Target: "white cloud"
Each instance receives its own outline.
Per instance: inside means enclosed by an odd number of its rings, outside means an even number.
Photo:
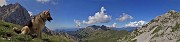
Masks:
[[[148,23],[142,20],[139,21],[131,22],[130,23],[125,25],[125,27],[140,27]]]
[[[31,17],[33,13],[30,11],[28,11],[28,12]]]
[[[0,0],[0,6],[7,5],[7,4],[6,0]]]
[[[118,23],[113,23],[111,27],[116,27],[116,24]]]
[[[79,20],[75,20],[74,18],[74,22],[75,22],[77,27],[80,27],[81,26],[81,22]]]
[[[134,19],[133,18],[132,16],[125,13],[124,12],[122,16],[121,14],[119,18],[116,18],[116,20],[123,21],[130,19]]]
[[[84,19],[83,23],[85,24],[89,24],[100,23],[106,23],[110,21],[111,20],[111,16],[107,15],[106,15],[105,11],[107,10],[103,7],[102,6],[100,12],[95,13],[95,15],[93,16],[89,16],[88,20],[90,21],[85,21]]]
[[[51,1],[49,0],[35,0],[38,2],[42,2],[43,3]]]

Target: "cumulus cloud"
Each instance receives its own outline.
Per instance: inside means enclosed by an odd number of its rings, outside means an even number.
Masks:
[[[28,12],[31,17],[33,13],[30,11],[28,11]]]
[[[35,0],[38,2],[42,2],[43,3],[51,1],[49,0]]]
[[[74,21],[77,27],[80,27],[81,26],[81,22],[79,20],[75,20],[74,18]]]
[[[83,20],[85,21],[83,21],[84,24],[88,24],[101,23],[106,23],[110,21],[111,20],[111,16],[107,15],[106,15],[105,11],[107,10],[103,7],[102,6],[100,12],[95,13],[95,15],[94,16],[90,16],[88,17],[88,21]]]
[[[142,20],[139,21],[131,22],[130,23],[125,25],[125,27],[140,27],[148,23]]]
[[[124,12],[122,16],[121,14],[119,18],[116,18],[116,20],[123,21],[131,19],[133,19],[133,17],[132,16],[125,13]]]
[[[7,4],[6,0],[0,0],[0,6],[7,5]]]
[[[116,27],[116,24],[118,23],[113,23],[111,27]]]

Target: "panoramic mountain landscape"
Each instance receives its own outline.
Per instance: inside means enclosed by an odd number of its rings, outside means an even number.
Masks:
[[[180,1],[178,0],[126,0],[76,0],[78,1],[70,0],[0,0],[0,41],[3,42],[180,42],[180,6],[178,5]]]

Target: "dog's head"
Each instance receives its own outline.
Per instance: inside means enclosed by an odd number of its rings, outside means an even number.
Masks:
[[[48,9],[48,11],[44,11],[44,17],[50,22],[52,20],[53,20],[49,11]]]

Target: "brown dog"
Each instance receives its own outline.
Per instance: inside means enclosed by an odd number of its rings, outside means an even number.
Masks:
[[[47,21],[51,22],[49,21],[53,20],[51,17],[49,10],[48,11],[44,11],[35,16],[32,20],[31,18],[31,22],[30,20],[29,23],[24,26],[21,30],[21,34],[28,34],[33,35],[37,35],[38,38],[41,38],[41,34],[42,30],[45,26],[45,22]],[[16,28],[15,30],[17,31]]]
[[[34,19],[30,20],[32,21],[32,27],[30,29],[32,34],[37,34],[37,37],[40,38],[41,38],[41,34],[42,30],[45,26],[45,23],[48,19],[49,22],[54,19],[51,18],[50,12],[48,11],[44,11],[42,12],[36,16],[35,15]],[[30,27],[30,26],[29,25],[29,27]]]

